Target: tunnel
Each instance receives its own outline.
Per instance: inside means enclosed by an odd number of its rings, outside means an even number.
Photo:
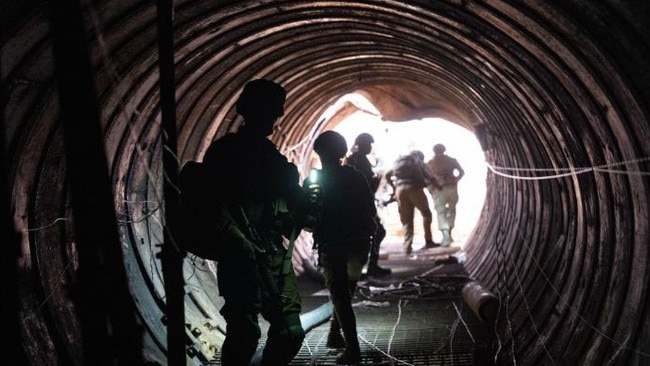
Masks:
[[[466,246],[466,268],[470,275],[499,297],[507,320],[499,365],[650,365],[650,74],[650,3],[644,0],[484,0],[247,1],[191,0],[147,2],[138,0],[46,2],[27,0],[0,4],[1,32],[3,167],[3,363],[34,365],[135,364],[123,349],[140,349],[137,363],[167,363],[166,302],[182,301],[186,324],[196,342],[195,353],[214,354],[223,340],[223,321],[219,316],[214,262],[191,256],[181,257],[174,268],[162,265],[170,238],[166,230],[174,206],[164,199],[173,195],[175,170],[187,161],[200,160],[211,142],[242,124],[233,106],[246,81],[264,77],[281,83],[288,91],[285,113],[271,139],[303,174],[308,170],[313,140],[357,109],[348,103],[329,116],[323,113],[343,95],[356,92],[371,101],[385,121],[404,121],[423,118],[444,118],[476,134],[488,165],[486,200],[478,222]],[[310,272],[306,239],[297,241],[293,261],[299,276]],[[183,278],[181,299],[169,297],[165,270]],[[83,359],[90,351],[101,351],[103,361]],[[142,332],[129,332],[129,323]]]

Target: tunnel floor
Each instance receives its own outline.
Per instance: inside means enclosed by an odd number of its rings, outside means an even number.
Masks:
[[[494,330],[477,318],[461,296],[462,287],[469,279],[462,265],[456,260],[458,248],[414,251],[414,255],[408,257],[401,253],[400,245],[382,243],[382,251],[388,249],[380,261],[381,266],[391,268],[393,272],[390,276],[376,277],[363,276],[353,300],[364,365],[494,365]],[[325,322],[312,328],[308,333],[301,349],[290,365],[335,365],[337,350],[331,350],[325,347],[329,323]],[[328,302],[328,293],[320,281],[310,276],[299,276],[303,298],[303,314],[321,307]],[[266,327],[263,321],[263,336],[260,342],[260,347],[264,346]],[[217,365],[221,362],[216,358],[209,365]]]

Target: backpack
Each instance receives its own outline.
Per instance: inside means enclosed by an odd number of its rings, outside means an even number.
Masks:
[[[181,249],[202,258],[213,260],[218,260],[218,239],[219,235],[215,221],[216,208],[214,206],[214,188],[209,183],[203,162],[189,161],[183,165],[179,173],[180,205],[180,212],[179,239],[177,243]]]
[[[406,155],[398,158],[393,167],[393,174],[399,181],[424,187],[430,185],[431,177],[428,168],[425,164],[411,155]]]

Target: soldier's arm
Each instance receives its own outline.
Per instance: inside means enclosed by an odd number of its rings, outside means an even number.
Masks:
[[[456,159],[455,161],[454,159],[455,163],[455,167],[458,172],[458,174],[456,178],[456,181],[459,181],[465,174],[465,172]]]
[[[260,251],[259,247],[246,235],[240,223],[235,220],[224,203],[219,203],[217,218],[215,223],[218,231],[222,233],[218,244],[216,245],[221,245],[224,251],[237,252],[243,252],[247,258],[255,260]]]

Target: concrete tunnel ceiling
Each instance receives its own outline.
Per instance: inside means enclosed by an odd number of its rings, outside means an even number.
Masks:
[[[386,120],[400,121],[425,117],[443,117],[481,135],[490,170],[485,208],[466,249],[469,274],[500,296],[510,326],[502,332],[501,364],[634,365],[650,362],[650,319],[648,285],[650,277],[650,178],[650,12],[646,1],[625,0],[411,1],[184,1],[174,2],[175,66],[179,162],[200,158],[210,142],[240,124],[233,107],[237,94],[248,79],[264,77],[278,81],[288,89],[286,113],[272,138],[302,169],[311,151],[313,136],[341,121],[339,115],[323,121],[320,115],[342,95],[358,91],[372,101]],[[2,84],[4,167],[13,227],[21,233],[17,300],[23,346],[31,364],[82,364],[81,328],[70,288],[76,284],[79,265],[65,154],[64,130],[60,122],[52,48],[45,2],[29,1],[0,4],[2,19]],[[161,243],[162,148],[155,2],[125,1],[84,1],[83,17],[89,43],[119,232],[130,291],[145,333],[144,353],[150,360],[164,363],[165,331],[163,320],[164,291],[157,245]],[[196,352],[211,354],[222,339],[213,263],[185,258],[187,321],[202,330]],[[293,258],[298,272],[306,271],[300,256]],[[308,252],[304,241],[297,254]]]

